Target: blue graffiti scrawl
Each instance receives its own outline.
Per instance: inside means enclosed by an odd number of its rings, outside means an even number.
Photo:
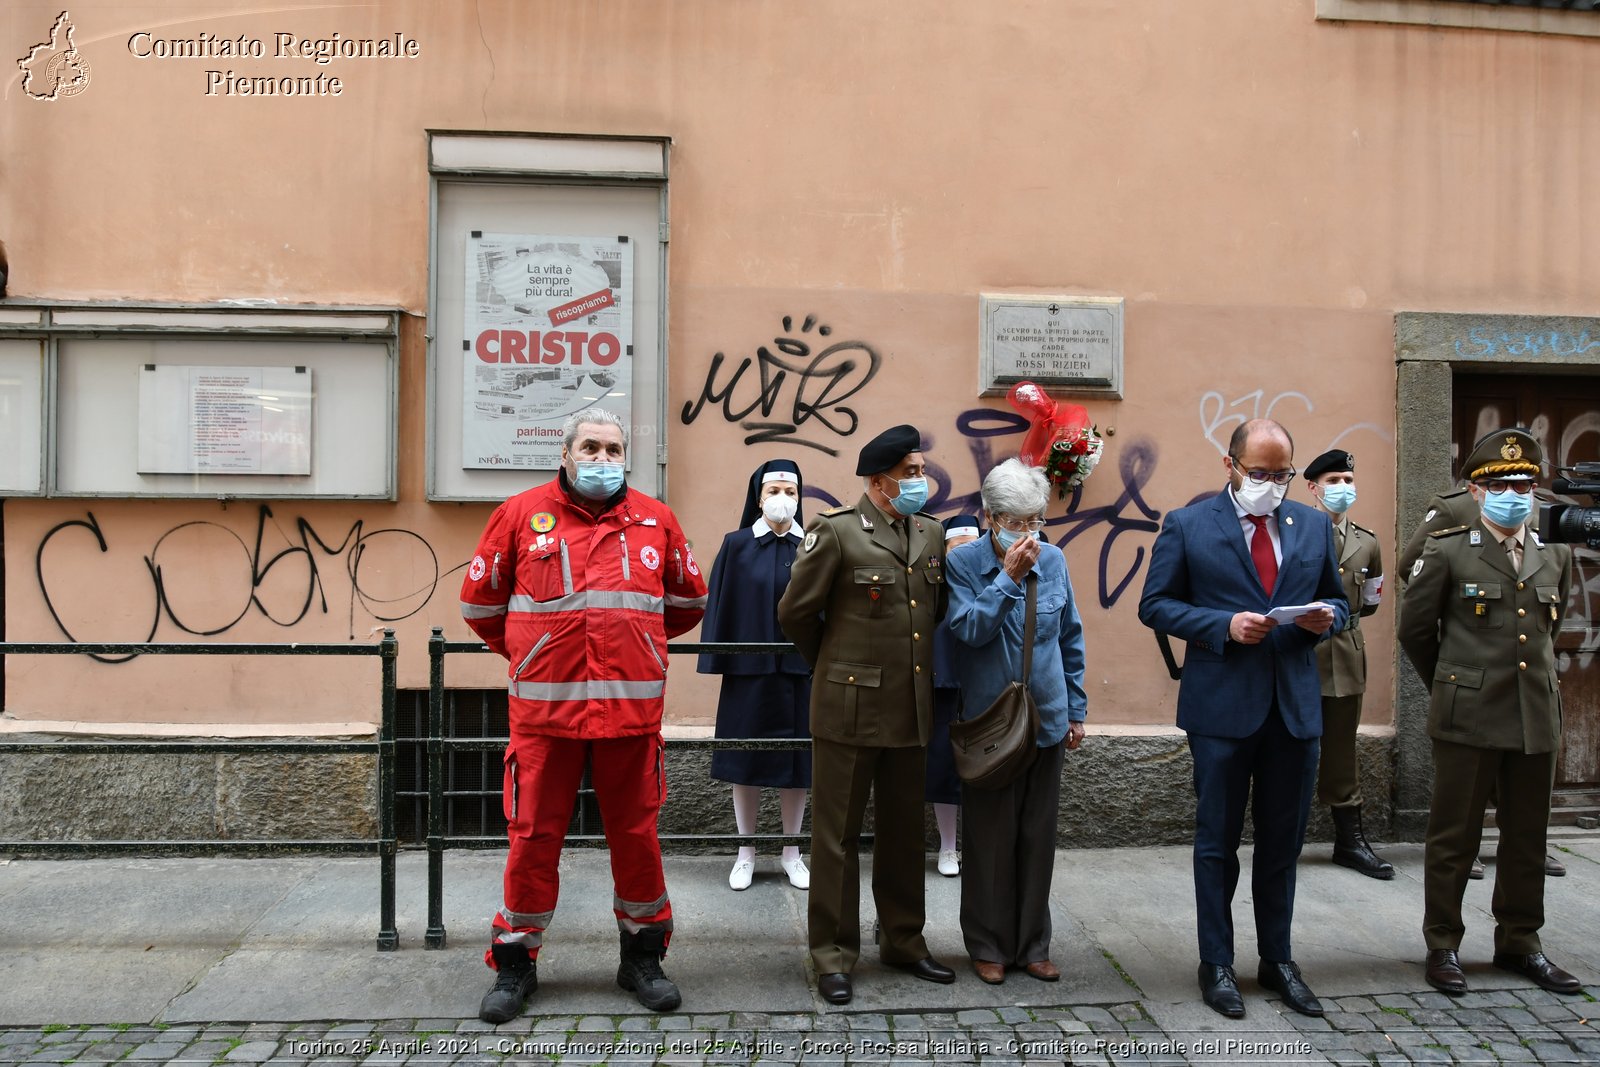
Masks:
[[[1048,539],[1061,546],[1100,533],[1095,589],[1100,606],[1107,609],[1117,604],[1144,566],[1148,553],[1147,543],[1159,530],[1162,513],[1145,500],[1144,491],[1156,471],[1157,451],[1154,442],[1144,437],[1116,445],[1117,469],[1123,490],[1112,504],[1084,507],[1081,487],[1070,494],[1065,514],[1047,519]],[[971,464],[970,491],[957,491],[958,479],[941,461],[935,435],[924,433],[931,496],[925,510],[946,517],[965,512],[976,513],[981,510],[981,480],[998,462],[1014,454],[1029,426],[1027,419],[1013,412],[987,408],[972,408],[961,413],[956,420],[956,431],[965,439],[967,455]],[[804,495],[833,507],[841,503],[826,492],[808,485]]]

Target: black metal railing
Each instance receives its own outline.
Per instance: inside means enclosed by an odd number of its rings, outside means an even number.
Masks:
[[[160,854],[179,856],[281,853],[287,851],[377,854],[380,868],[379,928],[376,940],[378,951],[394,951],[399,947],[395,916],[394,731],[397,672],[397,644],[393,629],[385,629],[381,640],[373,644],[127,643],[0,643],[0,656],[61,654],[129,657],[147,655],[204,655],[377,656],[381,662],[381,705],[378,739],[369,741],[208,740],[204,741],[0,741],[0,753],[83,754],[156,754],[175,755],[216,753],[307,754],[322,755],[373,753],[378,761],[378,837],[374,839],[173,840],[115,841],[63,840],[51,841],[0,841],[0,852],[30,855],[82,852]]]
[[[427,816],[428,922],[423,943],[430,949],[444,948],[447,934],[443,923],[443,851],[449,847],[498,848],[506,845],[504,836],[447,836],[444,825],[446,804],[444,763],[446,752],[503,752],[510,737],[444,737],[444,665],[447,654],[491,652],[488,646],[478,641],[446,641],[440,627],[433,627],[429,642],[430,679],[427,740],[428,762],[428,807]],[[667,749],[793,750],[811,748],[810,738],[746,739],[708,738],[666,738]],[[738,845],[760,843],[803,846],[811,841],[808,834],[702,834],[674,833],[659,835],[664,847],[677,843]],[[795,653],[791,643],[729,642],[682,642],[669,644],[668,652],[674,655],[720,654],[725,655],[763,655]],[[566,835],[565,843],[585,847],[604,846],[604,834],[579,832]],[[862,843],[871,843],[871,833],[861,835]]]

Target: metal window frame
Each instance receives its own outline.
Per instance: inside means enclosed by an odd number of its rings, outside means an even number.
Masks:
[[[659,254],[660,288],[657,314],[659,383],[655,414],[657,430],[654,460],[660,499],[668,500],[668,449],[670,360],[669,307],[671,286],[669,273],[670,219],[669,215],[670,135],[616,135],[492,130],[428,129],[426,133],[429,182],[428,264],[428,328],[426,338],[425,498],[430,502],[476,503],[499,502],[509,495],[446,494],[440,490],[437,472],[437,417],[439,357],[432,310],[439,305],[439,279],[435,270],[439,246],[439,194],[441,182],[478,182],[482,184],[589,187],[657,187],[659,191]],[[504,166],[489,162],[439,161],[441,145],[482,139],[512,142],[536,156],[538,148],[588,148],[600,151],[617,146],[658,146],[660,167],[602,169],[579,165],[559,166],[555,160]]]
[[[1371,22],[1431,27],[1538,33],[1600,38],[1600,18],[1595,18],[1596,10],[1576,10],[1486,2],[1482,0],[1315,0],[1315,18],[1319,21]]]
[[[32,300],[7,303],[0,310],[0,339],[41,339],[44,344],[44,379],[41,401],[41,490],[9,496],[59,499],[111,497],[122,499],[255,499],[396,500],[398,488],[397,455],[399,404],[399,322],[402,308],[375,306],[269,305],[250,302],[228,303]],[[169,488],[120,492],[60,490],[57,481],[58,442],[56,433],[60,343],[69,340],[123,340],[132,338],[199,340],[359,341],[384,345],[387,371],[385,463],[384,488],[371,493],[297,491],[280,483],[261,491],[175,491]],[[200,484],[215,475],[194,474]]]

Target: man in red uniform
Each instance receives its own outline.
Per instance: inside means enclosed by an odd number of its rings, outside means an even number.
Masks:
[[[622,954],[617,983],[653,1011],[671,1011],[680,1005],[679,991],[660,969],[673,926],[656,827],[666,788],[661,729],[668,639],[697,626],[705,608],[706,584],[674,515],[664,504],[625,486],[626,431],[616,414],[592,407],[572,415],[565,424],[562,463],[556,479],[512,497],[494,512],[480,540],[461,591],[462,612],[472,630],[509,662],[510,745],[506,751],[503,796],[509,839],[503,906],[493,919],[493,941],[486,960],[499,976],[479,1008],[482,1020],[499,1024],[515,1018],[537,985],[535,961],[559,896],[558,860],[586,761],[589,765],[610,852]]]

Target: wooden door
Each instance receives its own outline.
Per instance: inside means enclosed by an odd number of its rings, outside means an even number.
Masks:
[[[1458,374],[1454,379],[1453,439],[1455,468],[1480,436],[1497,428],[1514,425],[1528,428],[1544,450],[1545,460],[1536,501],[1600,505],[1586,496],[1558,497],[1548,488],[1558,472],[1554,469],[1585,461],[1600,461],[1600,375],[1571,376]],[[1582,544],[1574,544],[1572,592],[1557,643],[1563,699],[1563,746],[1558,765],[1552,823],[1571,823],[1581,816],[1600,812],[1600,553]]]

